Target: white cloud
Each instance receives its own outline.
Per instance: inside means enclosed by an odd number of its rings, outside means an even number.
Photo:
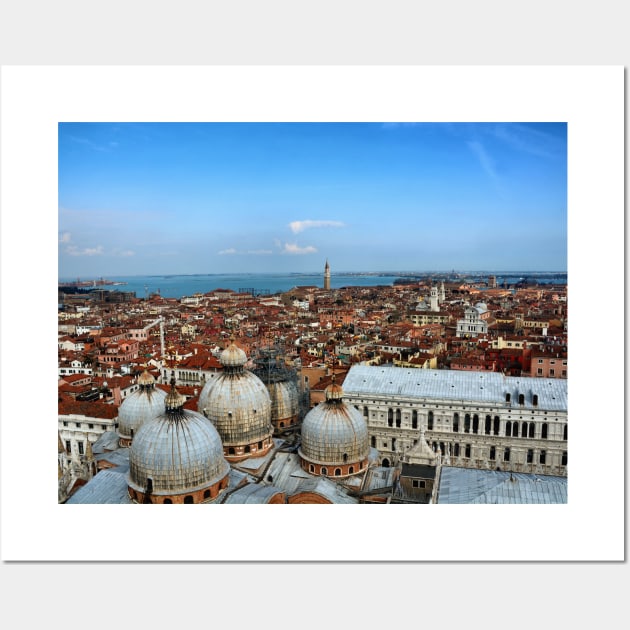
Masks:
[[[59,235],[59,243],[69,243],[71,240],[71,236],[70,232],[64,232]]]
[[[495,168],[494,162],[481,143],[476,141],[469,141],[467,144],[477,157],[483,169],[492,179],[496,180],[498,177]]]
[[[104,248],[100,245],[94,248],[88,248],[80,249],[76,246],[72,245],[66,248],[66,253],[72,256],[98,256],[104,254]]]
[[[302,221],[294,221],[289,224],[290,229],[295,234],[311,228],[331,227],[345,227],[344,223],[339,221],[325,220],[304,220]]]
[[[315,253],[319,250],[312,246],[300,247],[296,244],[285,243],[283,250],[283,253],[290,254],[296,254],[298,255]]]
[[[267,250],[263,249],[255,250],[240,251],[234,248],[229,248],[218,252],[219,255],[269,255],[273,253],[271,250]]]

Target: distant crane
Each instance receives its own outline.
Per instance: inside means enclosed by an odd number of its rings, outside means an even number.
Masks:
[[[160,325],[160,340],[161,352],[160,359],[163,360],[165,355],[165,346],[164,325],[164,321],[162,316],[152,322],[146,325],[143,329],[146,333],[147,332],[156,325]]]

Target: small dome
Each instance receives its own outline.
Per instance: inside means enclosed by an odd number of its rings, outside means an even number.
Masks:
[[[155,383],[155,379],[152,374],[151,374],[145,369],[143,373],[138,377],[138,383],[141,387],[145,387],[153,385]]]
[[[199,413],[182,408],[184,398],[175,390],[174,383],[164,405],[163,414],[143,424],[137,433],[130,447],[130,461],[129,488],[141,494],[147,494],[158,500],[165,497],[171,499],[179,495],[193,495],[218,484],[222,484],[229,472],[229,465],[223,455],[223,447],[219,434],[211,423]],[[210,493],[206,492],[205,498],[211,497]]]
[[[279,381],[266,384],[271,397],[272,409],[272,421],[275,422],[287,419],[297,417],[299,413],[299,397],[297,388],[294,382],[290,381]]]
[[[235,345],[234,340],[234,336],[230,336],[230,345],[220,354],[220,362],[225,367],[243,367],[247,361],[246,353],[240,348]]]

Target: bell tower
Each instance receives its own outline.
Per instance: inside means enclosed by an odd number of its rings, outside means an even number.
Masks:
[[[329,260],[326,260],[324,274],[324,290],[330,290],[330,267],[328,261]]]

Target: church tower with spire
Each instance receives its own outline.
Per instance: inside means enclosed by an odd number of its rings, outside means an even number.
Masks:
[[[328,261],[329,260],[326,260],[324,274],[324,290],[330,290],[330,267]]]

